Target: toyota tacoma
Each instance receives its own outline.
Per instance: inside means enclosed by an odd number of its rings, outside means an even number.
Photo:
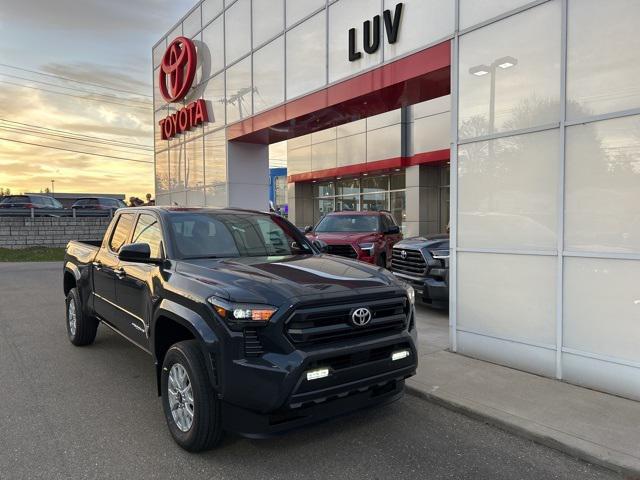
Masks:
[[[326,246],[322,241],[311,242],[288,221],[274,214],[234,209],[140,207],[117,211],[101,242],[70,242],[66,250],[63,285],[66,298],[66,324],[69,340],[77,347],[93,343],[99,324],[113,330],[149,354],[155,363],[158,392],[170,433],[179,445],[188,451],[200,451],[216,446],[225,430],[253,438],[264,437],[369,406],[393,401],[402,394],[405,379],[416,372],[417,360],[413,288],[382,268],[322,253]]]

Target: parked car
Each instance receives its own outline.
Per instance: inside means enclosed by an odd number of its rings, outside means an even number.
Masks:
[[[427,237],[417,237],[405,239],[394,246],[391,264],[391,271],[399,278],[410,283],[414,288],[418,296],[424,302],[438,308],[448,308],[449,298],[449,235],[435,235]]]
[[[417,360],[413,288],[387,271],[349,259],[323,254],[324,242],[311,242],[290,223],[278,215],[235,209],[136,207],[117,211],[101,242],[70,241],[66,249],[63,277],[68,339],[77,347],[93,343],[99,323],[110,328],[152,356],[156,366],[157,385],[169,431],[179,446],[195,452],[215,446],[225,429],[250,437],[266,436],[362,408],[392,401],[402,396],[405,379],[416,372]]]
[[[33,208],[58,209],[62,209],[63,205],[58,201],[50,196],[40,195],[11,195],[9,196],[5,196],[0,202],[0,208],[14,208],[29,209]]]
[[[81,209],[104,210],[113,210],[126,207],[126,204],[121,200],[113,198],[107,197],[88,197],[86,198],[81,198],[75,201],[72,206],[71,209]]]
[[[315,227],[306,227],[305,232],[311,240],[321,240],[328,244],[327,252],[331,254],[355,259],[387,268],[391,255],[393,245],[402,239],[402,235],[398,226],[390,213],[385,211],[363,211],[361,212],[333,212],[324,216]]]

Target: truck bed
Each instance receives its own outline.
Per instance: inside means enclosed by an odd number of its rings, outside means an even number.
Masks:
[[[90,263],[94,260],[102,242],[103,241],[78,241],[72,240],[67,244],[66,251],[66,259],[74,259],[74,263],[81,265],[85,265]]]

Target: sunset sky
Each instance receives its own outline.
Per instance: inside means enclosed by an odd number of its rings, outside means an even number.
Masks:
[[[153,193],[153,123],[151,103],[151,47],[197,0],[0,0],[0,188],[10,188],[12,193],[37,192],[50,186],[53,178],[56,192],[121,193],[143,197],[147,193]],[[29,144],[45,145],[53,149]]]

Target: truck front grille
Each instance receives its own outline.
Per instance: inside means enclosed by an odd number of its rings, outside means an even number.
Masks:
[[[391,271],[415,277],[422,277],[426,276],[427,270],[427,265],[423,256],[419,250],[415,250],[404,248],[393,248],[392,253]]]
[[[347,244],[348,245],[327,245],[327,253],[334,255],[346,257],[351,258],[357,258],[357,254],[355,250],[354,250],[352,246]]]
[[[320,344],[349,338],[366,336],[388,331],[401,331],[407,327],[407,319],[409,311],[407,297],[394,297],[388,299],[368,300],[329,306],[304,307],[295,311],[286,323],[286,333],[294,344],[299,345]],[[351,316],[354,310],[361,307],[369,308],[372,314],[370,323],[362,327],[356,326],[351,323]]]

